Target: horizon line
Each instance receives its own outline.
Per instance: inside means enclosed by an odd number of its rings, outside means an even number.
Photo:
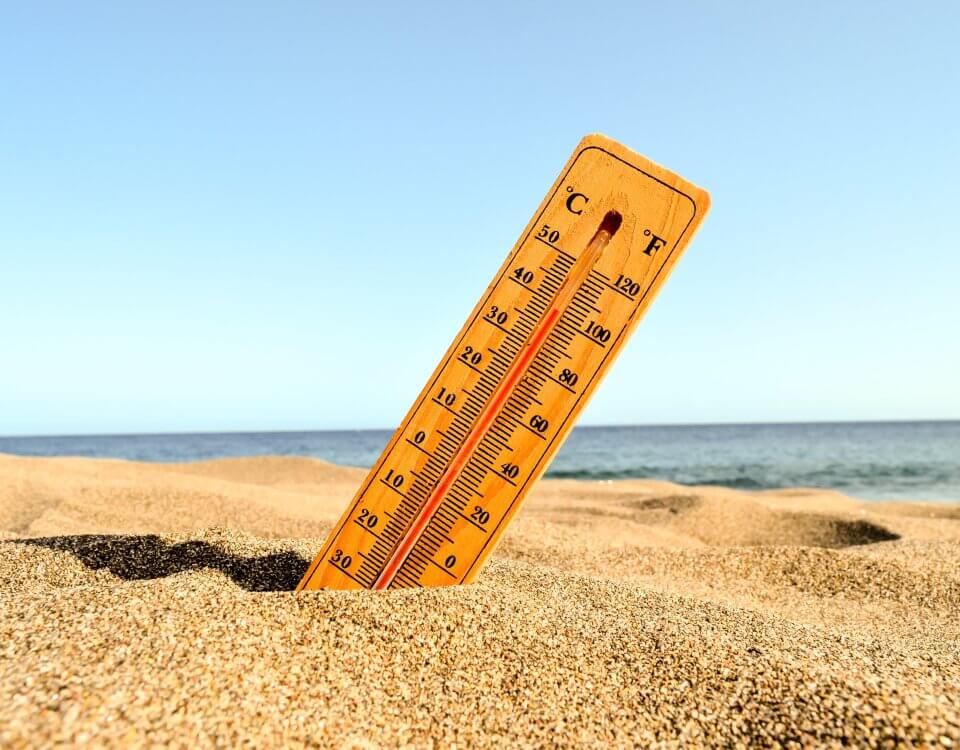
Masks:
[[[269,429],[265,430],[209,430],[142,432],[35,434],[1,434],[0,439],[76,438],[149,437],[200,435],[233,435],[280,434],[358,432],[395,432],[397,427],[364,427],[356,428]],[[574,429],[609,429],[635,427],[659,428],[664,427],[725,427],[820,425],[864,425],[960,422],[960,418],[931,418],[909,419],[824,420],[792,421],[704,422],[633,423],[575,425]]]

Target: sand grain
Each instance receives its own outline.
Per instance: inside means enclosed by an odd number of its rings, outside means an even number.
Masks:
[[[830,492],[802,491],[751,494],[654,482],[543,482],[477,585],[384,595],[325,592],[297,596],[290,591],[363,473],[305,459],[244,459],[183,466],[72,459],[0,458],[0,747],[57,743],[380,747],[386,746],[690,746],[960,746],[960,521],[953,506],[869,506]]]

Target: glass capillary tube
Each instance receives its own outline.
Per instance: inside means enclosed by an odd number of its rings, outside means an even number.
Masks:
[[[617,211],[608,211],[584,251],[574,264],[556,293],[553,303],[530,337],[479,415],[476,422],[407,530],[373,584],[373,590],[384,590],[390,586],[408,556],[415,546],[452,485],[457,479],[473,453],[484,437],[514,389],[526,373],[535,356],[545,342],[579,288],[582,282],[622,223],[622,217]]]

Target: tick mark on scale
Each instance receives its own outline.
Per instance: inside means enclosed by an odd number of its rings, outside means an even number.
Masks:
[[[563,170],[563,192],[547,195],[530,226],[549,227],[545,237],[523,234],[508,259],[508,264],[481,299],[479,307],[485,314],[493,303],[519,314],[513,321],[471,316],[375,467],[301,582],[300,589],[329,587],[386,589],[473,581],[521,501],[572,426],[574,410],[593,389],[628,333],[636,306],[620,303],[601,315],[597,303],[604,285],[624,294],[596,267],[603,258],[606,270],[622,279],[643,280],[639,291],[649,296],[668,257],[671,261],[704,213],[695,201],[706,203],[706,194],[601,135],[586,138]],[[664,237],[678,238],[668,246],[659,238],[620,237],[623,215],[610,206],[626,206]],[[459,390],[476,382],[468,398],[455,409],[433,396],[442,385]],[[376,532],[360,523],[350,524],[361,508],[388,520]],[[552,374],[564,357],[579,380],[580,392]],[[664,201],[665,191],[693,195],[694,218],[687,219],[672,196]],[[546,262],[543,249],[527,240],[532,237],[558,254]],[[368,492],[375,478],[394,493]],[[504,339],[476,323],[478,317],[508,336]],[[433,559],[438,542],[450,553],[440,562]],[[477,380],[453,366],[453,359],[480,375]],[[368,556],[359,550],[368,543],[365,532],[377,538]],[[364,562],[356,577],[347,570],[350,560]],[[435,433],[441,437],[429,451],[420,444]],[[404,475],[415,477],[405,494],[398,487]],[[575,332],[605,350],[601,354],[583,344]],[[409,444],[429,458],[417,459],[402,443]],[[468,514],[475,507],[483,513],[483,525]],[[572,238],[589,236],[590,241],[574,248]],[[435,403],[454,415],[452,421],[432,407]],[[382,471],[400,479],[396,484],[383,480]],[[615,237],[618,250],[604,255]],[[576,257],[561,248],[559,242],[577,251]],[[483,363],[468,341],[486,355]],[[482,537],[465,532],[469,527],[481,530]],[[334,551],[341,555],[339,565],[330,560]],[[498,471],[502,462],[511,467],[507,474]],[[542,388],[549,380],[563,389]],[[636,241],[649,247],[627,248]],[[477,487],[490,487],[486,497]],[[462,359],[463,352],[478,361]],[[526,413],[536,403],[534,416]]]

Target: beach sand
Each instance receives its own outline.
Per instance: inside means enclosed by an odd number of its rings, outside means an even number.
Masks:
[[[247,458],[176,466],[89,459],[0,457],[0,746],[12,748],[60,743],[323,747],[438,746],[727,746],[922,745],[960,748],[960,504],[861,503],[831,491],[801,490],[751,493],[647,481],[541,481],[476,585],[398,593],[291,592],[365,472],[301,458]]]

